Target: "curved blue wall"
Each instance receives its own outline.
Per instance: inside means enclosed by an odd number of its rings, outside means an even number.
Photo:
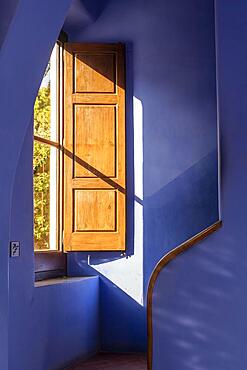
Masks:
[[[247,130],[246,120],[247,114],[246,98],[247,94],[246,54],[247,30],[247,4],[243,0],[237,2],[218,0],[216,18],[217,27],[219,100],[222,162],[222,210],[223,228],[194,248],[178,257],[165,268],[160,275],[154,290],[154,363],[153,370],[171,369],[176,370],[197,370],[201,369],[214,370],[245,370],[247,366],[246,338],[247,328],[246,320],[247,302],[246,296],[247,266],[246,232],[247,204],[246,191],[247,183],[246,166],[247,148],[246,144]]]
[[[53,0],[38,2],[27,0],[20,0],[11,21],[0,35],[3,42],[0,55],[0,80],[1,88],[0,95],[1,115],[0,136],[2,140],[0,148],[0,201],[1,205],[0,214],[0,322],[0,370],[47,370],[61,368],[81,356],[88,356],[98,351],[99,345],[99,323],[98,318],[99,282],[97,277],[53,286],[34,287],[33,215],[32,198],[32,148],[33,144],[32,125],[33,104],[51,51],[62,26],[70,4],[70,0],[57,1]],[[21,257],[14,259],[9,259],[9,240],[21,240]],[[13,2],[10,3],[4,14],[13,15]]]

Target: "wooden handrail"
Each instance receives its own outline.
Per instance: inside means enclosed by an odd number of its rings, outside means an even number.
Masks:
[[[171,261],[177,256],[192,247],[200,241],[204,239],[217,230],[222,226],[222,221],[218,221],[212,225],[181,244],[166,254],[158,263],[154,269],[149,282],[147,298],[147,306],[148,340],[148,354],[147,358],[148,366],[148,370],[152,370],[153,345],[153,331],[152,314],[153,292],[156,280],[161,270]]]

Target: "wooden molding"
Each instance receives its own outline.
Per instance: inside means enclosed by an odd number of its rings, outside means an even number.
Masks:
[[[149,282],[147,298],[147,313],[148,345],[148,354],[147,358],[148,366],[148,370],[152,370],[153,345],[153,337],[152,308],[153,292],[156,280],[161,270],[171,261],[177,256],[192,247],[200,241],[204,239],[217,230],[222,226],[222,221],[218,221],[186,241],[181,244],[166,254],[158,263],[154,269]]]

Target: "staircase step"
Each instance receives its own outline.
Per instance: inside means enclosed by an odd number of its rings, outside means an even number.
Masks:
[[[147,370],[147,365],[146,354],[118,354],[106,353],[102,353],[95,356],[86,361],[77,363],[67,369],[68,370]]]

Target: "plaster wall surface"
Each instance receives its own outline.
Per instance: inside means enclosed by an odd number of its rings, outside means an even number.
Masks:
[[[32,157],[30,153],[32,149],[32,121],[27,132],[19,159],[15,177],[12,202],[11,239],[15,240],[20,239],[22,243],[21,259],[10,259],[9,299],[9,369],[42,370],[60,369],[79,358],[86,358],[96,353],[99,349],[99,280],[97,276],[74,281],[38,287],[34,286],[34,275],[33,268],[34,264],[32,218],[32,169]]]
[[[211,224],[218,219],[218,187],[217,129],[214,24],[214,1],[155,0],[151,2],[146,0],[104,1],[104,6],[97,18],[89,24],[82,23],[80,28],[72,13],[64,26],[69,35],[69,41],[84,42],[122,42],[126,45],[127,169],[127,243],[126,258],[117,253],[73,253],[69,258],[69,272],[72,276],[88,273],[101,275],[101,320],[102,330],[101,343],[104,350],[124,351],[146,350],[146,318],[145,305],[147,284],[154,266],[165,253]]]
[[[247,277],[246,262],[247,258],[246,243],[247,239],[246,234],[247,201],[246,196],[247,176],[245,171],[247,151],[246,141],[247,129],[246,123],[247,111],[246,99],[247,91],[246,57],[247,27],[247,4],[243,1],[232,2],[218,0],[216,16],[219,96],[220,128],[222,167],[221,171],[222,213],[223,227],[209,238],[171,262],[160,274],[154,293],[154,363],[153,370],[173,369],[194,370],[204,369],[211,370],[243,370],[247,369],[246,337],[247,329],[246,318],[247,302],[245,293]]]
[[[73,283],[34,288],[34,268],[32,202],[32,115],[34,102],[50,53],[62,26],[70,4],[69,0],[55,1],[34,2],[27,0],[20,0],[4,38],[0,55],[0,83],[2,88],[0,93],[1,115],[0,135],[2,142],[0,149],[0,201],[1,205],[0,216],[1,231],[0,236],[0,348],[1,370],[48,370],[60,368],[78,357],[87,356],[97,351],[99,334],[98,309],[99,294],[97,277]],[[21,240],[21,257],[9,260],[9,240]],[[10,5],[9,14],[14,10]]]
[[[215,90],[214,19],[213,1],[199,3],[195,0],[151,1],[130,0],[104,1],[104,8],[95,12],[94,22],[84,24],[84,28],[68,29],[71,41],[124,42],[127,48],[127,71],[128,203],[128,238],[127,258],[114,254],[95,254],[90,256],[90,265],[86,254],[74,254],[70,256],[69,269],[71,275],[101,274],[100,291],[98,296],[98,278],[67,286],[34,288],[32,226],[32,188],[31,183],[32,133],[30,124],[35,97],[52,48],[62,26],[70,4],[70,0],[53,0],[38,2],[21,0],[6,33],[0,55],[1,115],[0,136],[4,139],[0,148],[0,166],[2,175],[0,179],[1,223],[0,244],[0,349],[1,365],[4,370],[40,370],[53,369],[78,356],[84,356],[98,349],[99,323],[96,317],[98,298],[100,302],[101,348],[106,350],[139,351],[146,349],[146,326],[144,301],[147,282],[154,265],[165,252],[218,219],[217,180],[216,101]],[[21,240],[22,252],[20,259],[9,260],[8,250],[9,240]],[[84,299],[84,294],[92,305],[89,314]],[[140,110],[141,114],[135,114],[135,99]],[[58,349],[51,350],[52,345],[58,339]],[[93,12],[92,5],[85,7]],[[141,303],[139,292],[143,295]]]
[[[19,0],[2,0],[1,3],[0,23],[0,50],[4,40],[7,33],[8,28],[15,13]]]

